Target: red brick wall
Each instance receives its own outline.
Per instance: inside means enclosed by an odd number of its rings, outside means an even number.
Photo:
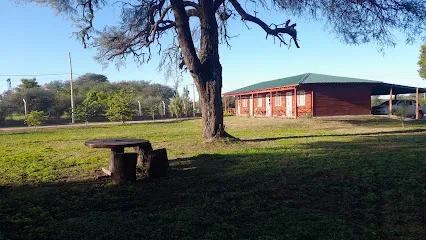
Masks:
[[[371,86],[367,84],[316,84],[308,87],[314,91],[314,116],[328,116],[351,115],[367,115],[371,113]]]
[[[246,95],[248,96],[241,96],[241,98],[238,97],[238,104],[240,107],[240,116],[248,116],[250,113],[250,95]],[[243,102],[244,100],[242,99],[248,99],[246,100],[247,102],[247,107],[243,107]],[[237,109],[237,115],[238,113],[238,107]]]
[[[294,95],[294,90],[287,91],[283,91],[277,92],[276,91],[272,93],[271,101],[272,111],[272,116],[277,117],[286,117],[286,96],[287,92],[291,92],[293,94],[292,101],[292,108],[293,112],[292,117],[294,117],[295,113],[295,106],[296,98]],[[254,94],[253,99],[253,103],[254,107],[253,108],[254,116],[266,116],[266,97],[267,93],[262,93],[258,94]],[[312,99],[310,90],[305,90],[305,106],[297,106],[298,117],[302,117],[306,116],[312,112],[311,107],[311,99]],[[240,115],[244,116],[251,115],[250,110],[250,95],[246,95],[239,101],[240,107]],[[280,93],[281,101],[281,106],[275,106],[277,93]],[[242,102],[244,98],[247,98],[247,107],[243,107]],[[262,98],[262,104],[260,107],[258,104],[258,98]]]

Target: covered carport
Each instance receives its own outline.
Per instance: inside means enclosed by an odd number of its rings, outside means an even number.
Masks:
[[[371,95],[373,96],[380,95],[389,95],[389,115],[392,115],[392,100],[393,96],[395,96],[394,100],[397,100],[397,95],[404,94],[411,94],[415,93],[416,95],[416,118],[418,121],[419,117],[419,94],[422,93],[426,93],[426,89],[424,88],[419,88],[394,84],[386,83],[382,83],[378,82],[380,83],[373,83]]]

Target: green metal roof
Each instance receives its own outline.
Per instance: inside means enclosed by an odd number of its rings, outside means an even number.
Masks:
[[[354,78],[333,76],[329,75],[318,74],[312,73],[306,73],[308,74],[303,74],[274,80],[262,82],[231,91],[223,94],[230,94],[246,92],[254,91],[262,89],[265,89],[285,86],[289,85],[302,84],[328,83],[381,83],[383,82],[370,80]]]
[[[300,80],[307,74],[303,74],[301,75],[300,75],[284,78],[269,81],[257,83],[249,86],[238,89],[225,93],[226,94],[239,93],[244,92],[255,91],[255,90],[271,88],[284,86],[289,85],[299,84]]]
[[[381,83],[380,81],[376,81],[363,79],[344,77],[334,76],[328,75],[309,73],[308,73],[306,78],[301,80],[298,84],[304,84],[325,83]]]

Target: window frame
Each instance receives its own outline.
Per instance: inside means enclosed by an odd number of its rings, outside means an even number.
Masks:
[[[275,106],[282,106],[282,97],[281,93],[277,92],[279,93],[276,93],[275,98]]]
[[[263,105],[263,99],[262,95],[258,95],[257,98],[257,107],[262,107]]]
[[[300,106],[306,106],[306,91],[304,90],[299,90],[301,91],[297,91],[297,104],[298,108]]]
[[[247,98],[243,98],[242,101],[242,107],[248,107],[248,99]]]

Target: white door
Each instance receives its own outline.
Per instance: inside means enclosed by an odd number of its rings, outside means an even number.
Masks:
[[[255,115],[253,113],[253,96],[250,96],[250,103],[249,101],[250,106],[250,110],[249,115],[251,116]]]
[[[271,99],[269,94],[267,94],[265,99],[266,109],[266,116],[268,117],[272,116],[271,107]]]
[[[292,97],[292,93],[290,92],[289,91],[286,95],[286,116],[288,117],[292,117],[292,104],[293,106]]]

